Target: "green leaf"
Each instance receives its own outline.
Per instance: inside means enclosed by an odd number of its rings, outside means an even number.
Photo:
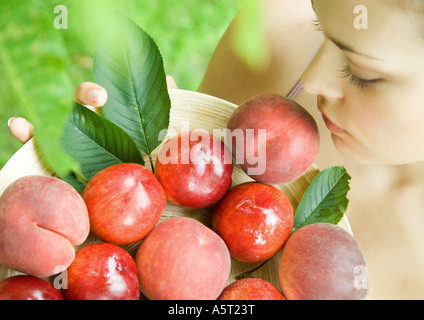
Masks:
[[[61,178],[73,185],[79,192],[83,188],[87,181],[89,181],[96,173],[105,168],[118,163],[135,163],[144,164],[143,158],[134,142],[126,132],[110,121],[98,114],[83,106],[76,104],[72,114],[64,128],[64,133],[61,142],[62,148],[74,158],[81,166],[81,176],[68,175]]]
[[[119,29],[112,33],[110,31],[102,37],[96,48],[94,64],[94,80],[108,91],[108,102],[102,109],[105,117],[111,120],[125,130],[134,140],[142,154],[149,155],[160,143],[161,131],[168,129],[171,103],[168,92],[162,58],[158,49],[152,38],[133,22],[127,19],[122,19]]]
[[[314,223],[322,222],[338,224],[342,218],[347,208],[349,201],[347,198],[347,194],[350,189],[349,182],[351,178],[343,166],[328,168],[320,172],[313,180],[301,199],[294,218],[293,232],[298,229],[306,225]]]
[[[0,6],[0,62],[5,73],[3,77],[7,80],[15,96],[16,104],[20,109],[20,113],[35,126],[35,137],[41,149],[46,165],[59,174],[63,175],[77,169],[76,163],[65,153],[59,148],[59,142],[62,131],[62,127],[72,109],[74,88],[67,71],[67,67],[69,60],[67,50],[62,38],[61,30],[56,30],[53,25],[54,16],[52,7],[47,6],[43,0],[36,0],[32,1],[1,1]]]

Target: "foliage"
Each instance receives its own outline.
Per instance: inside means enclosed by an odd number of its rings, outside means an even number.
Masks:
[[[29,121],[34,125],[38,143],[42,150],[47,164],[60,175],[73,170],[77,170],[74,163],[67,154],[62,151],[59,146],[59,140],[62,133],[62,128],[72,107],[72,98],[73,86],[65,68],[68,62],[68,53],[61,37],[55,29],[51,27],[51,21],[46,12],[44,1],[22,2],[13,2],[9,1],[0,3],[0,29],[4,32],[0,33],[0,58],[5,76],[8,80],[10,88]],[[31,20],[33,23],[24,23]]]
[[[132,19],[154,38],[162,52],[166,73],[173,75],[180,87],[189,90],[196,90],[212,53],[221,36],[236,13],[246,0],[212,0],[208,1],[186,0],[182,1],[164,0],[155,1],[139,0],[124,0],[120,1],[110,0],[35,0],[29,1],[20,0],[16,1],[3,1],[0,5],[0,35],[3,39],[8,38],[9,61],[23,65],[25,60],[41,67],[28,69],[27,74],[37,80],[30,83],[30,87],[39,92],[44,89],[42,100],[53,98],[50,93],[57,83],[51,79],[43,79],[38,72],[44,72],[43,68],[49,69],[50,62],[32,54],[26,49],[23,40],[27,41],[27,47],[39,37],[49,35],[56,38],[55,42],[46,39],[49,50],[56,47],[52,44],[60,43],[55,50],[61,50],[60,65],[56,65],[60,70],[56,78],[60,80],[67,76],[70,83],[54,94],[60,95],[65,102],[66,107],[51,106],[47,108],[39,107],[39,103],[29,97],[25,98],[34,105],[33,110],[50,113],[58,112],[58,116],[63,122],[72,107],[71,99],[74,87],[85,81],[93,81],[93,61],[96,42],[101,32],[109,26],[108,15],[112,13],[120,12]],[[0,169],[21,145],[8,133],[7,120],[13,116],[21,116],[32,119],[37,114],[32,115],[22,102],[22,92],[29,89],[16,87],[9,77],[4,62],[0,58],[0,137]],[[68,10],[68,29],[55,29],[53,23],[57,16],[53,9],[58,5],[64,5]],[[42,124],[36,124],[37,129],[44,128],[45,123],[54,123],[53,118],[44,118],[44,114],[40,118]],[[24,39],[9,40],[18,33],[33,32],[33,36],[28,36]],[[29,79],[17,75],[21,82]],[[55,122],[55,128],[61,127]],[[57,138],[58,131],[53,136]]]
[[[109,166],[119,163],[126,162],[144,164],[143,155],[150,156],[153,151],[160,143],[163,137],[162,132],[168,130],[171,104],[168,92],[162,58],[159,49],[152,38],[145,31],[132,21],[119,15],[113,15],[114,26],[105,28],[97,43],[94,64],[94,76],[96,81],[108,91],[108,101],[102,108],[102,116],[83,106],[77,105],[65,127],[65,131],[61,141],[61,146],[81,167],[81,172],[74,172],[60,176],[81,192],[85,185],[96,173]]]
[[[337,167],[329,167],[320,172],[313,180],[303,196],[295,213],[293,231],[297,230],[306,225],[319,222],[338,224],[344,215],[349,202],[347,194],[350,189],[349,182],[351,178],[344,167],[341,166]]]

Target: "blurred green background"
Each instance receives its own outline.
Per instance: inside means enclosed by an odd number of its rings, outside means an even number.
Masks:
[[[166,73],[172,75],[181,89],[196,90],[206,69],[209,60],[222,35],[237,12],[247,0],[136,0],[112,0],[116,6],[144,29],[156,42],[162,54]],[[52,19],[54,18],[53,9],[55,5],[62,4],[68,7],[68,29],[62,31],[70,56],[69,70],[72,80],[75,85],[85,81],[93,81],[92,68],[96,30],[87,29],[85,25],[78,23],[76,17],[80,17],[81,13],[74,9],[72,0],[54,1],[46,1],[52,12]],[[12,137],[7,126],[7,120],[13,116],[22,116],[18,108],[0,64],[0,169],[21,145]],[[90,13],[85,13],[88,18]]]

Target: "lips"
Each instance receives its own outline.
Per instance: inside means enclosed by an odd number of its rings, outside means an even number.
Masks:
[[[322,114],[323,119],[329,131],[334,134],[339,135],[344,134],[346,131],[338,126],[329,119],[323,111],[321,107],[318,104],[318,109]]]

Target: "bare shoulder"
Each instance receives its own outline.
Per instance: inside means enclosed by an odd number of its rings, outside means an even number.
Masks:
[[[253,69],[241,58],[234,46],[234,32],[244,13],[248,8],[244,8],[237,14],[220,41],[212,57],[198,91],[217,96],[235,103],[239,103],[254,95],[262,93],[274,93],[287,94],[297,81],[315,54],[323,40],[322,34],[312,29],[312,21],[315,17],[310,0],[263,0],[259,2],[263,7],[263,16],[265,34],[263,43],[267,46],[269,54],[268,63],[262,70]]]

